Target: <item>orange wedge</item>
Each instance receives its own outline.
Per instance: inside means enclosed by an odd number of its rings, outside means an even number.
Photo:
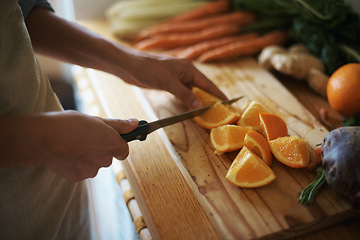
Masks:
[[[252,130],[248,132],[247,133],[244,138],[244,146],[245,146],[254,153],[262,159],[269,166],[273,165],[272,164],[272,154],[268,143],[266,139],[259,133],[253,130]]]
[[[260,113],[259,116],[260,120],[260,124],[261,130],[263,134],[267,139],[269,141],[273,140],[279,137],[281,137],[288,136],[288,132],[286,123],[285,123],[281,117],[275,114],[271,113]]]
[[[211,129],[210,134],[210,139],[212,144],[214,148],[217,152],[229,152],[237,150],[243,147],[244,145],[244,138],[247,133],[253,128],[249,127],[233,125],[225,125],[215,128]]]
[[[226,175],[226,179],[233,184],[239,187],[250,188],[254,188],[263,186],[268,184],[275,180],[276,176],[270,167],[254,153],[250,151],[247,147],[243,147],[232,163]]]
[[[243,112],[240,118],[236,124],[238,125],[245,126],[251,126],[256,131],[260,129],[260,126],[259,113],[263,113],[267,112],[263,106],[258,102],[254,100],[250,102]]]
[[[201,126],[208,129],[216,128],[217,127],[228,124],[231,124],[235,122],[239,119],[240,116],[241,115],[233,111],[228,107],[224,105],[219,102],[216,102],[212,107],[203,114],[200,116],[194,118],[195,121]]]
[[[218,98],[201,89],[197,87],[193,87],[192,90],[192,91],[200,100],[203,104],[205,106],[211,105],[215,103],[216,102],[220,102],[222,101]]]
[[[285,136],[287,137],[282,137],[269,141],[269,144],[271,151],[277,160],[290,167],[295,168],[302,168],[308,166],[310,159],[310,154],[309,145],[306,140],[296,136]]]

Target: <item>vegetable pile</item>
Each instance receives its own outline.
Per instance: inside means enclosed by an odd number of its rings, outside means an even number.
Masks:
[[[321,146],[321,154],[322,166],[317,167],[318,179],[305,188],[301,194],[299,201],[304,204],[311,204],[313,201],[319,189],[326,183],[337,193],[347,197],[352,200],[354,208],[359,208],[360,200],[360,127],[356,126],[351,127],[342,127],[331,131],[324,140]]]
[[[169,55],[207,62],[219,59],[226,59],[239,56],[258,54],[261,49],[269,45],[280,45],[302,43],[309,49],[310,53],[320,58],[324,65],[326,74],[330,75],[341,66],[350,62],[360,62],[360,18],[352,9],[341,0],[320,0],[316,1],[306,0],[216,0],[177,0],[173,1],[161,0],[125,0],[114,3],[107,12],[107,16],[110,21],[113,33],[122,38],[126,38],[131,41],[134,47],[143,50],[154,50]],[[211,52],[217,48],[216,54],[207,54],[212,57],[200,57],[203,53]],[[275,31],[283,31],[284,34],[260,36]]]
[[[292,42],[305,44],[310,51],[321,59],[325,65],[328,76],[341,66],[349,62],[360,62],[360,20],[358,15],[351,10],[350,6],[346,5],[342,0],[320,0],[316,1],[306,0],[259,0],[255,1],[249,0],[233,0],[234,10],[248,10],[254,12],[263,19],[272,19],[281,17],[285,21],[289,21],[291,25],[287,32],[289,37]]]
[[[233,11],[231,1],[223,0],[215,0],[207,3],[188,12],[181,14],[145,29],[141,30],[135,37],[132,43],[134,48],[141,50],[147,50],[156,51],[167,55],[205,62],[228,59],[241,56],[245,56],[258,54],[264,47],[275,44],[281,45],[286,43],[288,38],[286,33],[283,29],[289,25],[286,22],[277,20],[267,21],[259,21],[253,12],[244,10]]]

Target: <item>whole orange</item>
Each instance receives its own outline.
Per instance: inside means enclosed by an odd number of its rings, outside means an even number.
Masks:
[[[331,107],[340,114],[345,117],[350,117],[360,112],[360,63],[350,63],[346,64],[338,69],[331,75],[327,84],[327,95],[328,101]]]

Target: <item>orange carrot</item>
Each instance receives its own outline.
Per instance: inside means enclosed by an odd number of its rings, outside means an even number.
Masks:
[[[242,11],[234,12],[218,15],[216,15],[199,19],[183,22],[172,22],[165,24],[156,25],[149,28],[143,30],[136,36],[135,41],[137,42],[146,38],[160,34],[175,33],[191,32],[195,31],[199,31],[205,28],[219,24],[235,24],[240,26],[248,24],[255,22],[256,18],[254,13]]]
[[[185,48],[174,53],[173,56],[175,56],[181,58],[187,58],[193,60],[200,56],[202,54],[212,49],[230,44],[248,39],[253,39],[255,38],[259,35],[255,33],[249,33],[247,34],[237,35],[233,36],[225,37],[220,38],[202,42],[199,43]]]
[[[199,56],[198,60],[202,62],[207,62],[215,60],[226,59],[234,57],[253,55],[258,53],[265,47],[271,45],[280,44],[278,45],[284,44],[287,40],[287,36],[285,32],[280,30],[276,30],[254,39],[250,39],[230,44],[211,50]]]
[[[161,54],[169,56],[177,57],[177,54],[181,52],[182,51],[183,51],[188,47],[186,46],[184,47],[179,47],[171,49],[166,51],[162,51]]]
[[[178,33],[163,35],[159,35],[152,38],[144,39],[146,40],[141,41],[134,45],[134,47],[140,50],[159,49],[170,49],[193,44],[208,40],[235,34],[239,32],[239,27],[234,24],[220,24],[218,25],[209,27],[197,32]]]
[[[214,1],[211,1],[192,10],[181,14],[174,17],[164,22],[180,22],[197,19],[207,16],[223,13],[229,11],[231,7],[230,1],[228,0],[218,0]]]

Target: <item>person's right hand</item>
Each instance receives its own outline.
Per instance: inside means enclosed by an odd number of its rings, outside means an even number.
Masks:
[[[112,162],[113,156],[122,161],[128,156],[129,150],[127,142],[121,138],[120,134],[127,133],[135,129],[138,125],[138,120],[128,120],[104,119],[103,118],[93,117],[73,111],[66,111],[64,112],[55,112],[24,117],[15,117],[9,124],[14,126],[11,138],[14,138],[14,134],[19,137],[13,141],[9,141],[10,146],[3,146],[0,148],[14,149],[18,153],[10,153],[9,158],[16,161],[22,160],[15,165],[41,165],[58,174],[72,181],[77,181],[96,176],[97,173],[100,168],[109,166]]]

